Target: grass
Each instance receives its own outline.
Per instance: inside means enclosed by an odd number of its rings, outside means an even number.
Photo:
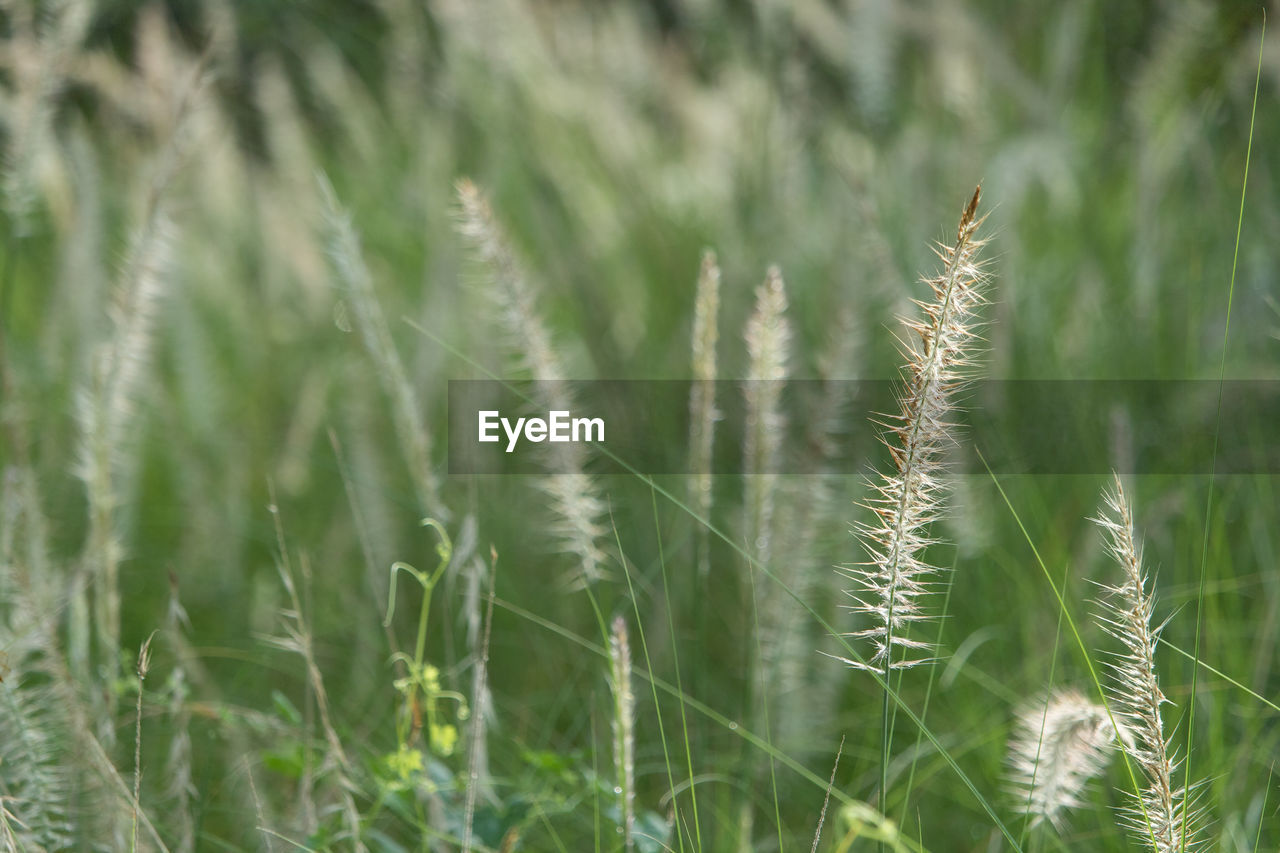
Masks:
[[[1265,459],[1275,439],[1259,432],[1252,448],[1218,447],[1235,401],[1220,399],[1203,437],[1205,474],[1130,469],[1153,437],[1126,430],[1134,411],[1102,410],[1068,382],[1079,423],[1105,440],[1106,462],[1087,475],[1032,475],[982,467],[999,436],[943,430],[922,504],[898,501],[871,540],[924,573],[875,557],[860,593],[840,570],[868,558],[849,526],[875,523],[862,505],[919,493],[911,448],[848,458],[845,441],[875,428],[851,416],[848,379],[900,378],[899,323],[937,266],[930,241],[963,251],[950,228],[981,181],[985,278],[979,337],[945,353],[970,376],[1016,379],[1277,379],[1275,80],[1258,10],[1180,1],[1139,16],[1120,6],[1073,4],[1049,11],[983,1],[924,9],[893,4],[540,3],[368,4],[109,10],[74,1],[3,9],[4,229],[0,298],[0,849],[624,851],[1276,850],[1274,755],[1280,754],[1280,584],[1275,471],[1217,472],[1241,450]],[[608,458],[547,456],[558,476],[459,476],[448,471],[447,379],[499,378],[543,410],[574,405],[550,379],[695,379],[688,421],[660,427],[651,440],[690,460],[690,474],[645,475],[621,449]],[[1191,787],[1205,822],[1183,843],[1177,789]],[[1096,618],[1099,584],[1135,599],[1111,613],[1113,638]],[[944,411],[905,405],[906,425],[940,427]],[[940,353],[933,315],[911,360]],[[960,410],[993,406],[979,384],[954,399]],[[702,476],[728,460],[754,474]],[[1113,467],[1125,493],[1104,505]],[[1110,545],[1087,519],[1109,517]],[[1106,670],[1126,648],[1118,684]]]

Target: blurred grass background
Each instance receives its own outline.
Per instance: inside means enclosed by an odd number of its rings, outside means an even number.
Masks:
[[[348,849],[330,791],[312,684],[297,656],[267,643],[289,607],[271,506],[277,507],[336,730],[355,769],[345,771],[370,849],[456,848],[468,745],[428,763],[433,784],[386,769],[396,747],[393,649],[411,648],[419,595],[407,581],[391,632],[381,628],[392,561],[432,568],[435,543],[418,520],[444,508],[458,557],[434,597],[428,652],[445,685],[470,696],[477,606],[471,571],[499,554],[489,673],[491,795],[480,799],[480,841],[494,849],[517,826],[522,850],[593,849],[610,802],[606,662],[567,635],[602,641],[591,602],[561,585],[573,562],[557,550],[536,484],[522,478],[448,478],[443,449],[446,379],[521,374],[480,270],[456,230],[455,180],[467,175],[483,188],[526,269],[558,355],[573,378],[688,378],[695,276],[705,247],[722,263],[721,376],[746,375],[742,328],[767,265],[779,263],[788,284],[797,378],[894,377],[896,323],[976,183],[983,183],[992,279],[983,374],[999,378],[1217,378],[1263,10],[1253,3],[895,3],[884,0],[573,2],[66,2],[4,4],[5,241],[0,299],[6,600],[11,692],[44,687],[60,647],[27,654],[30,621],[73,647],[75,589],[96,583],[92,510],[81,478],[84,402],[123,312],[112,300],[133,286],[129,251],[164,222],[148,359],[112,457],[119,559],[120,648],[92,644],[93,665],[70,677],[121,775],[131,778],[135,650],[161,628],[144,696],[142,803],[171,849],[259,848],[261,823],[302,845]],[[1059,609],[1023,535],[988,478],[967,477],[935,560],[957,566],[941,638],[954,657],[900,688],[938,737],[1012,826],[1019,818],[1001,792],[1003,748],[1015,706],[1053,683],[1080,683],[1084,666],[1055,628]],[[1202,540],[1208,541],[1202,658],[1264,698],[1280,697],[1276,478],[1148,476],[1136,480],[1137,514],[1173,645],[1193,648]],[[694,571],[695,522],[638,480],[608,477],[610,578],[593,589],[601,611],[643,626],[654,672],[699,700],[749,728],[755,640],[748,567],[734,549],[715,543],[709,578]],[[1275,760],[1280,748],[1276,711],[1219,677],[1201,672],[1192,763],[1213,815],[1213,850],[1277,849]],[[825,780],[842,736],[847,737],[836,786],[850,798],[872,800],[878,781],[878,688],[816,651],[831,648],[802,609],[786,598],[778,618],[810,648],[771,709],[776,748]],[[762,755],[726,726],[691,712],[688,728],[705,850],[808,848],[823,788],[780,767],[777,833],[772,792],[751,777]],[[1228,377],[1277,379],[1278,49],[1266,44],[1225,370]],[[352,300],[333,273],[320,173],[351,217],[375,293],[434,449],[442,507],[427,506],[402,449],[384,367],[364,350]],[[1014,478],[1003,485],[1082,625],[1106,563],[1092,527],[1101,477]],[[817,612],[851,630],[835,565],[862,558],[846,528],[859,517],[860,476],[780,486],[778,501],[813,524],[811,546],[779,568]],[[914,773],[911,800],[883,808],[928,850],[1002,850],[1000,834],[928,742],[911,766],[916,731],[899,724],[894,775]],[[667,765],[673,765],[681,823],[692,821],[677,702],[660,697],[672,759],[665,759],[651,693],[638,683],[638,803],[659,828],[670,814]],[[1110,808],[1121,796],[1104,784],[1062,837],[1031,835],[1045,849],[1128,850]],[[1184,737],[1191,664],[1165,649],[1161,675]],[[76,848],[112,847],[85,805],[104,795],[88,785],[75,790]],[[713,521],[740,535],[739,484],[719,483]],[[173,786],[173,743],[188,734],[189,789]],[[37,575],[52,587],[34,616],[19,592]]]

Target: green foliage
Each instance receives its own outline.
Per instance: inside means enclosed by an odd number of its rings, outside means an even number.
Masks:
[[[428,741],[433,751],[442,756],[452,755],[458,739],[457,727],[445,721],[441,703],[456,703],[456,718],[460,721],[466,720],[469,715],[466,697],[455,691],[444,690],[441,686],[440,670],[424,659],[432,594],[453,557],[453,545],[444,526],[432,519],[423,519],[422,524],[430,527],[441,537],[436,549],[439,562],[435,570],[428,575],[401,561],[391,565],[388,606],[383,626],[388,628],[393,622],[396,599],[396,577],[399,572],[407,573],[419,583],[423,591],[414,656],[398,653],[392,656],[392,662],[402,664],[406,674],[393,680],[392,685],[403,698],[397,717],[397,751],[387,758],[388,766],[405,781],[413,772],[423,770],[423,755],[411,747],[418,738],[425,719]]]
[[[521,346],[457,230],[456,181],[468,176],[485,192],[562,369],[571,378],[688,378],[699,259],[712,246],[720,266],[716,366],[722,379],[748,375],[749,351],[741,336],[761,273],[775,262],[786,275],[791,375],[797,379],[894,378],[901,360],[893,335],[966,197],[982,181],[991,278],[980,373],[1012,379],[1278,377],[1276,76],[1266,54],[1229,333],[1227,302],[1261,22],[1256,7],[1178,0],[1164,4],[681,2],[82,3],[70,0],[3,8],[4,235],[0,250],[0,641],[13,666],[0,684],[0,836],[26,849],[125,849],[133,815],[133,651],[159,627],[142,707],[140,849],[457,850],[471,827],[474,850],[619,850],[606,625],[621,612],[634,632],[636,848],[645,851],[809,850],[840,737],[846,737],[819,851],[1008,849],[987,808],[1029,849],[1134,850],[1114,811],[1130,781],[1116,765],[1057,830],[1029,826],[1005,793],[1005,746],[1019,707],[1048,688],[1089,685],[1088,651],[1108,646],[1087,605],[1112,569],[1089,523],[1107,476],[1000,477],[962,477],[928,563],[952,569],[936,664],[896,678],[890,763],[881,764],[881,688],[832,659],[849,654],[831,634],[865,629],[831,567],[865,558],[849,535],[866,474],[890,459],[825,459],[828,435],[870,429],[841,419],[843,397],[818,428],[791,420],[779,449],[809,475],[779,476],[772,497],[777,535],[765,566],[745,541],[742,481],[717,477],[707,518],[695,517],[684,478],[602,476],[605,573],[587,589],[565,588],[576,564],[538,478],[448,476],[447,379],[509,376]],[[1154,472],[1129,482],[1165,629],[1157,657],[1168,730],[1185,738],[1199,617],[1199,669],[1190,752],[1215,850],[1274,850],[1280,843],[1272,762],[1280,750],[1280,549],[1276,476],[1269,472],[1215,477]],[[130,382],[111,431],[87,417],[107,351]],[[1126,431],[1126,411],[1079,411],[1122,465],[1148,438]],[[143,323],[129,308],[145,272],[158,292]],[[109,481],[92,493],[78,477],[89,446]],[[164,265],[134,259],[162,221]],[[488,621],[484,580],[497,553],[504,564]],[[437,540],[424,571],[418,564],[424,514]],[[1274,435],[1258,434],[1249,452],[1274,457]]]

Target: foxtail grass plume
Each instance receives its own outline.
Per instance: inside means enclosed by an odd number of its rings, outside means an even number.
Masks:
[[[792,333],[786,313],[788,301],[784,282],[779,270],[773,266],[756,292],[756,305],[743,331],[749,358],[745,396],[746,428],[744,441],[745,503],[745,533],[749,550],[761,565],[771,566],[782,528],[779,510],[790,508],[782,498],[778,470],[787,423],[780,401],[787,377]],[[781,670],[799,659],[796,646],[808,642],[803,632],[788,623],[790,598],[776,595],[753,581],[751,587],[756,624],[759,678],[752,680],[752,700],[757,728],[763,728],[768,718],[767,704],[785,690]],[[792,590],[799,590],[805,567],[803,560],[786,560],[776,571]],[[787,680],[787,687],[799,686],[795,678]]]
[[[509,338],[518,348],[517,353],[535,380],[534,397],[544,410],[573,411],[563,366],[553,347],[550,334],[537,310],[535,296],[487,201],[475,184],[465,178],[456,184],[461,213],[458,232],[472,243],[477,256],[492,276],[495,300],[501,305],[501,317]],[[587,586],[604,577],[604,553],[599,544],[606,531],[602,522],[606,506],[593,479],[585,471],[585,460],[580,444],[568,443],[555,445],[554,473],[539,481],[560,521],[556,528],[562,550],[575,556],[579,563],[573,586]]]
[[[1055,829],[1062,829],[1066,811],[1083,805],[1081,798],[1088,783],[1105,770],[1117,741],[1115,728],[1105,708],[1090,701],[1077,690],[1055,690],[1042,700],[1028,705],[1018,713],[1014,735],[1009,744],[1009,766],[1015,804],[1029,815],[1032,827],[1048,821]]]
[[[693,473],[691,503],[701,518],[709,518],[712,506],[712,485],[711,466],[715,423],[718,416],[715,401],[715,381],[717,377],[716,347],[718,338],[719,295],[721,275],[714,252],[706,251],[703,256],[697,281],[692,339],[692,367],[694,378],[690,393],[690,469]],[[700,525],[698,530],[697,565],[699,577],[706,577],[709,571],[709,540],[705,527]]]
[[[765,282],[757,289],[755,310],[747,322],[744,332],[749,357],[748,378],[745,395],[747,423],[744,444],[744,471],[750,475],[747,484],[747,530],[749,542],[759,561],[769,563],[778,463],[786,422],[780,405],[781,395],[786,378],[791,336],[790,326],[785,315],[788,303],[784,282],[778,267],[770,267]]]
[[[1142,565],[1141,543],[1134,535],[1131,507],[1117,475],[1113,489],[1103,494],[1106,511],[1094,520],[1103,531],[1107,551],[1123,569],[1119,584],[1102,586],[1104,593],[1098,618],[1103,628],[1124,646],[1107,665],[1110,671],[1109,700],[1119,723],[1132,734],[1133,743],[1125,748],[1146,779],[1140,791],[1132,795],[1134,802],[1126,811],[1126,822],[1132,835],[1155,853],[1180,853],[1205,849],[1196,837],[1203,817],[1193,806],[1194,793],[1176,785],[1175,778],[1180,762],[1173,757],[1171,740],[1164,733],[1160,707],[1169,701],[1160,690],[1155,671],[1155,651],[1163,625],[1151,627],[1155,598]]]
[[[621,615],[613,620],[609,643],[610,685],[614,702],[613,731],[613,753],[616,778],[615,787],[618,796],[621,825],[625,848],[629,851],[634,848],[633,835],[635,818],[634,799],[635,795],[634,772],[634,710],[635,702],[631,684],[632,666],[626,622]]]
[[[133,241],[110,314],[110,335],[98,345],[89,381],[80,389],[77,402],[80,442],[77,475],[85,483],[90,523],[84,559],[92,580],[93,618],[101,663],[109,673],[118,673],[121,601],[119,571],[124,552],[118,511],[123,500],[121,484],[134,460],[132,427],[150,365],[161,304],[170,287],[175,256],[176,229],[157,196]],[[81,679],[89,679],[90,620],[87,588],[77,586],[70,604],[68,652],[74,674]],[[101,720],[103,737],[109,744],[115,736],[109,710]],[[114,707],[114,697],[107,693],[106,708]]]
[[[0,177],[4,206],[14,237],[25,237],[31,232],[32,216],[40,195],[42,160],[49,160],[59,148],[54,139],[54,126],[60,98],[72,78],[83,43],[93,21],[93,4],[84,0],[66,0],[48,4],[6,4],[6,70],[12,90],[6,93],[4,108],[7,140]]]
[[[432,468],[432,442],[419,404],[393,340],[383,312],[375,294],[372,279],[365,264],[358,235],[349,216],[342,208],[330,183],[322,176],[319,180],[319,189],[324,202],[326,239],[327,248],[338,286],[349,303],[355,318],[355,327],[377,370],[378,378],[392,404],[396,434],[410,468],[412,480],[422,511],[434,517],[447,519],[449,515],[439,496],[439,485]]]
[[[912,625],[930,616],[921,603],[939,569],[923,561],[923,551],[935,541],[928,531],[944,510],[945,455],[955,436],[947,417],[955,408],[957,394],[965,382],[975,340],[976,310],[983,304],[982,287],[985,277],[976,257],[985,242],[974,237],[984,218],[976,218],[980,187],[964,208],[954,245],[935,247],[944,269],[927,283],[933,291],[933,301],[916,301],[924,317],[902,321],[920,340],[900,343],[906,360],[898,414],[893,417],[883,438],[892,456],[894,468],[872,487],[875,492],[866,505],[874,514],[874,522],[857,525],[856,532],[870,559],[866,563],[843,569],[855,583],[853,610],[867,617],[872,625],[851,635],[871,644],[871,654],[863,661],[846,661],[856,668],[884,673],[927,661],[932,644],[907,635]]]
[[[781,394],[786,381],[792,333],[786,314],[788,303],[784,282],[778,267],[770,267],[763,284],[756,290],[756,305],[742,333],[748,350],[748,379],[744,387],[746,418],[744,449],[745,532],[748,549],[761,566],[771,565],[776,525],[775,511],[778,498],[778,466],[787,421],[781,407]],[[753,720],[753,727],[768,734],[770,727],[769,706],[779,682],[778,675],[784,649],[786,597],[771,594],[755,580],[755,567],[750,566],[750,596],[757,631],[754,646],[755,669],[760,675],[752,678],[748,701]],[[749,838],[753,812],[743,807],[743,837]],[[765,765],[757,765],[748,772],[757,773]],[[749,785],[761,781],[751,777]]]

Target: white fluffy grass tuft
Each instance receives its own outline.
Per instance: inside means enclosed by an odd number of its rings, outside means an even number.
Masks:
[[[1089,782],[1105,770],[1117,740],[1115,729],[1105,708],[1090,701],[1077,690],[1055,690],[1042,701],[1029,704],[1019,712],[1009,747],[1010,776],[1017,805],[1030,816],[1032,827],[1047,822],[1060,830],[1064,824],[1066,811],[1083,805],[1081,798]]]

